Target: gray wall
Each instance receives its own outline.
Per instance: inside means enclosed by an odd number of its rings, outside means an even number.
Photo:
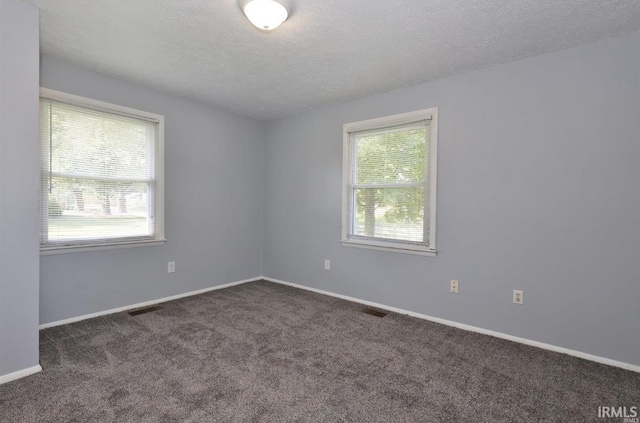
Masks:
[[[91,98],[164,115],[165,119],[166,245],[58,255],[41,257],[40,288],[40,322],[46,323],[258,276],[262,270],[262,204],[263,122],[224,112],[202,104],[158,92],[64,64],[45,57],[41,67],[41,86]],[[167,274],[167,261],[176,261],[176,274]]]
[[[635,364],[640,366],[640,138],[640,32],[634,34],[395,91],[269,122],[265,155],[264,273],[271,277]],[[438,257],[432,258],[341,247],[341,199],[342,123],[439,106],[438,219]],[[524,306],[511,304],[512,289],[524,289]],[[449,279],[460,280],[460,295],[448,293]],[[331,259],[331,271],[323,271],[324,258]]]
[[[265,123],[43,58],[41,69],[41,86],[165,115],[166,119],[166,232],[169,242],[164,246],[45,256],[40,259],[40,323],[46,323],[262,275],[268,276],[640,365],[640,247],[640,196],[638,192],[640,143],[640,33],[635,34],[371,97]],[[37,222],[37,10],[14,0],[1,0],[0,15],[0,375],[37,364],[38,283]],[[435,106],[440,107],[438,227],[438,257],[430,258],[340,247],[342,123]],[[511,290],[525,290],[525,305],[511,304]],[[460,295],[448,294],[448,280],[460,279]],[[176,261],[177,273],[166,274],[168,260]],[[323,259],[332,259],[332,271],[323,271]]]
[[[39,16],[38,9],[16,0],[0,0],[0,376],[38,365],[38,270],[39,264],[38,241],[38,198],[37,193],[39,181],[38,138],[38,114]]]

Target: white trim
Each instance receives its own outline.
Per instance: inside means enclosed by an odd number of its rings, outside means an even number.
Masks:
[[[351,154],[350,150],[351,146],[349,133],[343,125],[343,158],[342,181],[342,218],[341,239],[343,240],[347,239],[350,226],[351,217],[350,212],[351,207],[349,207],[348,203],[350,199],[349,190],[349,186],[351,166]]]
[[[427,183],[408,183],[386,184],[358,184],[354,183],[349,186],[353,189],[381,188],[410,188],[414,187],[418,188],[427,186]]]
[[[128,179],[124,178],[104,177],[98,177],[92,176],[71,174],[52,171],[46,173],[51,177],[56,177],[60,178],[73,179],[94,181],[111,182],[134,183],[143,183],[147,184],[156,182],[154,179]]]
[[[520,337],[452,321],[406,310],[373,302],[310,287],[263,276],[261,279],[288,286],[338,298],[349,301],[363,304],[397,313],[453,327],[467,331],[483,334],[559,353],[591,361],[640,373],[640,366],[590,354]]]
[[[120,114],[124,116],[129,116],[134,118],[143,119],[156,123],[160,123],[164,120],[164,116],[148,112],[122,106],[76,95],[41,87],[39,94],[40,98],[44,98],[59,101],[63,103],[105,112],[113,114]]]
[[[154,209],[155,227],[155,235],[157,240],[166,241],[165,236],[165,150],[165,121],[164,116],[156,115],[160,117],[158,124],[158,133],[157,142],[154,160],[155,168],[154,177],[155,175],[155,186],[154,193],[155,205]]]
[[[144,247],[164,245],[167,241],[163,239],[161,240],[133,241],[127,242],[120,242],[111,244],[97,245],[91,245],[83,244],[42,248],[40,250],[40,256],[87,252],[105,250],[138,247]]]
[[[262,276],[238,281],[193,291],[153,300],[138,303],[116,308],[106,310],[98,312],[42,324],[39,327],[40,330],[44,329],[76,322],[84,320],[125,311],[149,306],[190,296],[197,295],[216,290],[218,290],[246,283],[262,280]]]
[[[26,377],[39,372],[42,371],[42,367],[39,365],[34,366],[14,372],[4,375],[0,375],[0,385],[16,380],[21,378]]]
[[[430,108],[421,110],[376,118],[345,124],[343,126],[344,132],[352,132],[377,129],[407,124],[423,120],[432,120],[437,117],[437,108]]]
[[[157,129],[154,152],[154,179],[146,182],[154,186],[154,200],[153,211],[155,230],[152,240],[146,241],[133,240],[124,238],[124,240],[105,245],[85,244],[81,243],[70,246],[58,246],[53,243],[43,246],[42,232],[40,236],[41,255],[62,254],[128,247],[162,245],[165,241],[165,206],[164,201],[165,195],[164,191],[165,187],[164,173],[165,161],[164,155],[165,149],[164,142],[165,120],[164,116],[115,104],[105,102],[63,92],[41,87],[39,93],[40,98],[48,99],[75,106],[150,122],[157,124]],[[79,176],[71,175],[69,176],[84,179],[91,179],[110,180],[127,182],[136,180],[109,178],[90,178]],[[41,200],[45,205],[48,198],[46,194],[41,193]],[[42,215],[47,210],[40,210],[40,220],[48,222]]]
[[[379,241],[356,240],[352,238],[347,240],[341,240],[341,245],[347,247],[351,247],[367,249],[390,252],[436,257],[436,250],[431,250],[423,245],[416,245],[397,243],[390,242],[386,243]]]
[[[436,217],[437,181],[438,107],[432,108],[344,124],[343,129],[342,209],[342,219],[341,242],[342,246],[386,251],[435,257],[436,247]],[[349,237],[349,233],[353,231],[352,225],[353,197],[351,190],[358,184],[352,184],[354,177],[353,173],[355,157],[352,157],[352,133],[362,131],[373,130],[412,123],[429,120],[430,141],[429,145],[430,149],[428,153],[431,165],[428,182],[430,196],[428,200],[429,208],[429,219],[423,223],[425,232],[429,231],[428,249],[420,248],[406,248],[400,244],[381,241],[377,242],[362,240],[358,241]],[[375,187],[392,187],[415,184],[390,185],[382,184]]]
[[[43,329],[75,322],[92,318],[156,304],[221,289],[256,281],[263,280],[313,292],[394,312],[464,330],[491,336],[575,357],[640,373],[640,366],[561,347],[482,328],[469,325],[427,315],[352,297],[281,280],[264,276],[252,278],[234,282],[172,296],[99,312],[40,325],[40,329]],[[36,373],[42,370],[39,365],[6,375],[0,377],[0,384]]]
[[[429,247],[435,251],[436,247],[436,220],[437,184],[437,177],[438,126],[438,108],[432,108],[432,120],[430,126],[430,145],[431,151],[429,152],[430,156],[430,199],[429,203],[430,207],[429,238]]]

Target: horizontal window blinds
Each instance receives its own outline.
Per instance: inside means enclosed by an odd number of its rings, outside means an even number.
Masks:
[[[427,244],[429,237],[424,222],[428,220],[430,189],[430,120],[426,119],[412,123],[372,130],[354,131],[350,133],[352,159],[350,181],[350,192],[352,204],[351,233],[352,237],[387,239],[411,243]]]
[[[159,123],[150,120],[80,106],[43,98],[41,102],[41,220],[40,224],[41,248],[72,245],[99,245],[117,242],[153,239],[155,232],[154,218],[155,172],[155,158]]]

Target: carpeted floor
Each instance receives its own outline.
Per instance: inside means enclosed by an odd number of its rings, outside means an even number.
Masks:
[[[0,422],[303,422],[567,422],[608,421],[598,418],[598,406],[640,406],[640,374],[396,314],[380,318],[360,312],[363,306],[338,299],[261,281],[166,303],[161,310],[133,317],[125,312],[41,331],[41,362],[44,372],[0,386]]]

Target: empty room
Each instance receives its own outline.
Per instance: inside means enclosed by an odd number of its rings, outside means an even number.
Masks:
[[[640,2],[633,0],[355,0],[55,0],[0,0],[0,422],[640,422]]]

